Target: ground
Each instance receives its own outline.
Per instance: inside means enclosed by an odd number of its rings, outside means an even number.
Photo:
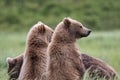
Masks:
[[[81,51],[86,53],[90,55],[101,59],[110,64],[119,74],[120,76],[120,65],[119,61],[120,63],[120,57],[119,59],[120,53],[120,31],[116,31],[96,32],[93,31],[91,35],[85,38],[83,38],[77,41],[77,44]],[[0,80],[5,80],[9,79],[7,78],[7,74],[6,70],[7,72],[6,61],[6,57],[14,57],[18,55],[24,51],[26,38],[27,34],[28,33],[8,33],[0,32],[0,58],[1,56],[0,61]]]

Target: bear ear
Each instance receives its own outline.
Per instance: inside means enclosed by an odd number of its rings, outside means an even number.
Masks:
[[[13,58],[7,57],[6,60],[7,63],[10,64],[15,64],[15,60]]]
[[[43,24],[42,23],[39,27],[40,34],[41,33],[45,33],[46,29],[45,30],[45,25]]]
[[[63,21],[66,26],[69,27],[71,23],[69,19],[70,18],[64,18],[64,21]]]

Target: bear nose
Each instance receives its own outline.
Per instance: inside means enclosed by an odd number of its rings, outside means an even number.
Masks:
[[[93,31],[90,30],[88,30],[88,34],[89,34]]]

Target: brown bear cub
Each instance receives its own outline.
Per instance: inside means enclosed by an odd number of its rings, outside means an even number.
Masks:
[[[48,80],[81,80],[85,71],[85,69],[81,58],[79,50],[77,49],[75,44],[76,40],[76,39],[88,36],[90,33],[92,31],[86,28],[79,22],[70,18],[65,18],[63,21],[58,24],[56,28],[54,33],[53,34],[51,42],[48,47],[48,52],[50,59],[49,57],[48,73]]]
[[[18,79],[21,80],[45,80],[45,76],[47,68],[47,62],[48,54],[46,52],[47,47],[51,39],[51,38],[53,31],[53,30],[46,25],[40,22],[36,24],[30,29],[30,30],[27,37],[26,49],[24,53],[23,60],[23,64],[21,69],[20,74]],[[44,79],[43,77],[44,75]]]
[[[117,78],[118,77],[116,71],[110,66],[108,64],[97,58],[92,57],[86,54],[81,54],[83,63],[85,67],[86,70],[88,70],[89,77],[92,78],[96,79],[99,78],[105,78],[107,80],[113,80]]]
[[[23,55],[19,55],[18,57],[14,58],[12,58],[8,57],[7,60],[8,73],[9,77],[10,75],[9,80],[16,80],[18,77],[23,63]]]

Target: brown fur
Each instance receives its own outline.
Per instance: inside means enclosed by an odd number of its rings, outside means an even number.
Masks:
[[[95,58],[85,54],[81,54],[83,60],[82,60],[86,70],[88,69],[89,75],[91,78],[96,78],[94,77],[99,78],[105,78],[107,80],[111,80],[112,78],[112,80],[116,78],[117,76],[117,74],[115,70],[109,65],[101,60],[97,58]]]
[[[88,36],[90,32],[90,30],[86,28],[79,22],[75,20],[73,20],[69,18],[65,18],[63,21],[58,24],[52,37],[51,43],[49,44],[48,49],[48,53],[50,57],[48,69],[48,80],[81,80],[85,70],[84,67],[81,57],[80,55],[79,57],[79,52],[75,45],[76,39],[79,38]]]
[[[82,57],[83,60],[82,60],[86,70],[89,69],[89,73],[90,77],[95,77],[96,75],[96,74],[101,78],[105,77],[107,80],[111,79],[109,78],[111,77],[115,77],[117,75],[115,71],[114,72],[114,68],[113,70],[109,65],[102,61],[98,59],[85,54],[81,54],[80,59]],[[22,59],[20,55],[19,57],[15,58],[15,61],[13,60],[12,59],[13,63],[12,64],[14,63],[16,65],[11,65],[13,67],[9,67],[11,66],[9,65],[8,69],[8,73],[12,71],[13,71],[14,74],[10,75],[12,79],[13,78],[17,78],[19,74],[21,67],[21,65],[23,61],[22,62],[23,57]],[[57,42],[61,42],[66,43],[63,39],[62,41],[62,37],[60,41]],[[68,22],[69,23],[64,23],[67,25],[70,23]],[[97,70],[97,72],[93,72],[96,70]],[[53,65],[55,62],[54,60]],[[59,54],[58,57],[60,57]],[[11,69],[14,68],[14,70]],[[64,45],[63,43],[62,46]],[[70,42],[69,40],[68,42]],[[9,64],[11,63],[7,63]],[[71,32],[70,33],[71,35]],[[62,55],[61,56],[62,58]]]
[[[103,61],[97,58],[90,56],[86,54],[83,53],[81,54],[82,60],[86,70],[89,70],[89,77],[94,78],[96,77],[97,79],[97,77],[102,78],[106,77],[104,78],[108,79],[113,78],[118,78],[116,71],[110,67],[111,66],[107,64]],[[23,55],[21,55],[15,58],[9,58],[7,59],[8,65],[8,72],[11,80],[12,79],[16,80],[18,78],[20,71],[23,61]],[[97,72],[95,72],[93,71],[97,70]]]
[[[23,63],[23,55],[20,55],[14,58],[7,58],[7,64],[8,70],[9,80],[14,80],[12,79],[16,80],[18,77]]]
[[[47,47],[49,42],[50,42],[53,31],[53,30],[48,27],[48,26],[44,24],[39,22],[40,23],[38,23],[31,28],[28,34],[27,43],[26,50],[25,50],[23,58],[24,60],[21,70],[20,74],[18,79],[21,80],[46,80],[42,78],[44,77],[43,76],[46,74],[47,62],[47,58],[48,56],[46,52]]]

